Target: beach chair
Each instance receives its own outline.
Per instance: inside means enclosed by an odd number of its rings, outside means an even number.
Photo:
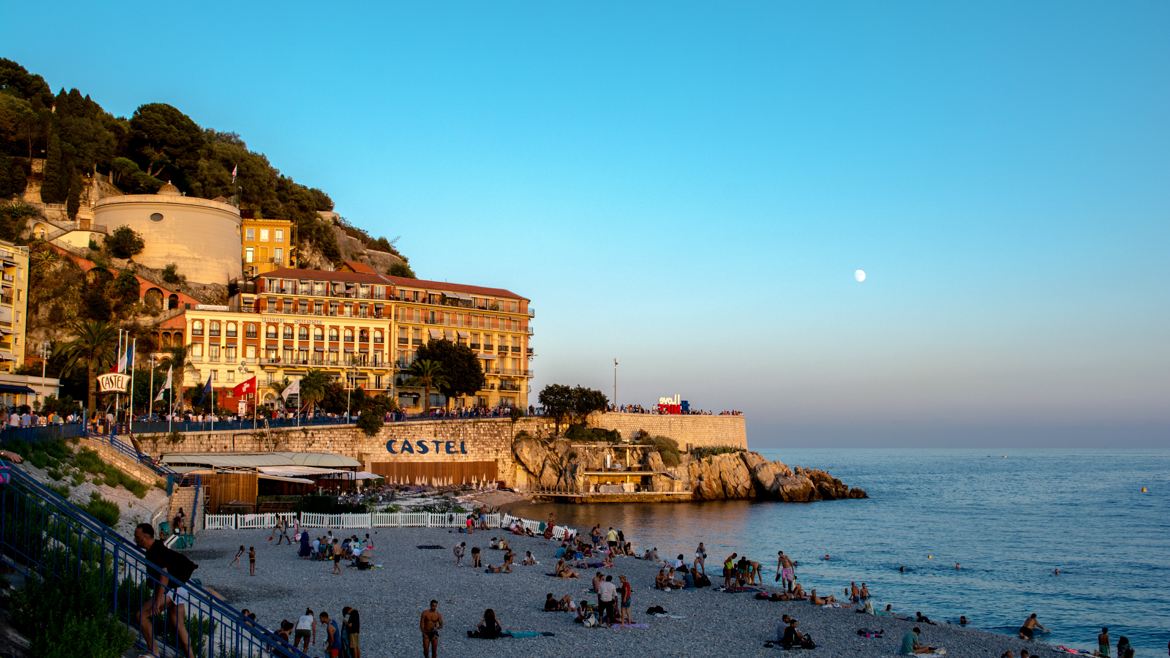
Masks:
[[[179,535],[174,544],[173,549],[182,550],[192,548],[195,544],[195,537],[191,534],[182,534],[184,535]]]

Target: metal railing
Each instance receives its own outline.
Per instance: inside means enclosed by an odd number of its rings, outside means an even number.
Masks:
[[[10,482],[0,489],[0,551],[16,565],[47,579],[62,579],[64,588],[77,587],[82,578],[99,578],[102,596],[108,600],[110,614],[130,628],[140,627],[141,611],[161,585],[159,568],[148,561],[138,547],[14,466]],[[168,588],[169,593],[182,601],[177,613],[188,632],[188,640],[193,653],[205,658],[254,657],[304,658],[303,654],[262,626],[244,618],[236,608],[209,594],[194,577],[177,591],[173,582]],[[177,632],[164,613],[148,617],[156,642],[171,649],[160,654],[184,655]],[[138,639],[139,650],[147,648],[143,639]]]
[[[132,446],[120,440],[114,435],[101,435],[95,434],[91,437],[108,443],[115,450],[127,456],[150,469],[158,475],[162,477],[172,477],[177,474],[174,470],[162,464],[156,463],[149,455],[139,452]]]
[[[43,426],[23,428],[6,426],[0,433],[0,441],[17,439],[29,442],[37,442],[50,440],[76,438],[86,435],[86,426],[81,423],[67,423],[59,425],[55,424]]]
[[[301,527],[307,528],[354,529],[423,527],[428,528],[457,528],[465,526],[467,513],[461,512],[436,513],[432,512],[388,512],[329,514],[304,512],[299,515]],[[274,527],[278,517],[291,518],[293,514],[263,513],[259,514],[217,514],[204,516],[204,530],[225,529],[243,530],[266,529]],[[525,529],[537,535],[543,534],[547,527],[546,523],[505,514],[496,513],[485,515],[484,523],[490,528],[510,528],[515,520]],[[567,532],[576,533],[572,528],[553,525],[552,537],[561,540]]]

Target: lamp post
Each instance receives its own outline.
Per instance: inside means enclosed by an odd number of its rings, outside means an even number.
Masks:
[[[346,424],[349,424],[351,419],[351,399],[353,384],[353,374],[356,370],[355,357],[351,355],[346,369],[347,387],[347,403]]]
[[[40,391],[39,390],[38,395],[41,399],[43,404],[45,396],[44,392],[46,384],[46,368],[47,362],[50,352],[50,343],[44,340],[41,344],[39,354],[42,361],[42,371]]]
[[[615,411],[618,409],[617,392],[618,394],[617,385],[618,368],[619,362],[615,357],[613,361],[614,369],[613,398],[613,403]]]

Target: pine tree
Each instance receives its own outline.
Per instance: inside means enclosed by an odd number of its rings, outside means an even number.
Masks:
[[[62,203],[66,202],[69,192],[71,173],[71,167],[63,151],[59,135],[54,130],[50,136],[44,173],[44,179],[41,192],[42,201],[46,203]]]

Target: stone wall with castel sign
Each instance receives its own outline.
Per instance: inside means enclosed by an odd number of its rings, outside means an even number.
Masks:
[[[686,449],[688,445],[696,447],[728,446],[747,449],[746,425],[744,416],[663,415],[627,413],[602,413],[590,415],[589,425],[620,432],[623,439],[630,439],[640,430],[655,436],[663,436],[671,438],[678,442],[680,448]]]
[[[284,451],[333,453],[352,457],[362,462],[364,468],[399,481],[449,482],[499,480],[514,488],[527,486],[525,471],[515,463],[511,440],[522,431],[534,436],[549,436],[553,430],[552,422],[545,418],[523,418],[513,423],[510,419],[480,419],[400,422],[385,425],[377,435],[370,437],[353,427],[322,426],[254,431],[246,430],[184,433],[176,442],[163,435],[139,435],[140,443],[150,454]],[[743,417],[697,416],[664,416],[633,414],[596,414],[590,418],[590,425],[621,431],[623,438],[632,438],[639,430],[675,439],[681,448],[722,445],[747,447]]]

